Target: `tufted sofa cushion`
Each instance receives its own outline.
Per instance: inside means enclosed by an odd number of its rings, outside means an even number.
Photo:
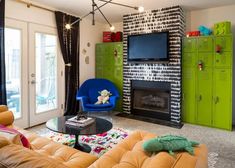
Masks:
[[[50,158],[46,157],[35,152],[27,148],[25,148],[19,145],[14,144],[10,144],[0,148],[0,167],[3,168],[49,168],[69,168],[60,162]]]
[[[34,133],[21,129],[14,127],[19,131],[27,137],[27,138],[30,142],[32,149],[33,150],[38,153],[48,157],[56,160],[62,163],[66,166],[72,168],[86,168],[92,164],[93,162],[97,160],[97,157],[93,155],[83,152],[79,151],[75,149],[52,141],[46,138],[41,137]]]
[[[136,131],[121,142],[114,148],[105,154],[88,168],[103,168],[105,164],[105,168],[174,168],[172,167],[179,168],[207,168],[207,150],[205,145],[201,145],[195,149],[195,156],[192,156],[186,152],[181,152],[173,156],[172,156],[166,152],[160,152],[156,154],[151,155],[147,153],[142,149],[142,145],[144,141],[157,136],[154,134],[143,131]]]

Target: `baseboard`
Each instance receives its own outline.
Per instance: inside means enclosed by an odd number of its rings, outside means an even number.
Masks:
[[[119,113],[115,115],[117,116],[127,118],[137,120],[148,122],[156,124],[158,124],[171,127],[180,129],[182,128],[184,124],[182,123],[175,123],[168,121],[161,120],[147,117],[143,117],[143,116],[136,115],[125,113]]]

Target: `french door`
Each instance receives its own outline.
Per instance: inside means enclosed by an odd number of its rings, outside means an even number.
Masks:
[[[14,112],[15,120],[15,124],[25,128],[26,127],[30,127],[45,122],[49,119],[60,115],[63,113],[62,106],[64,91],[63,87],[64,80],[63,76],[62,61],[57,38],[57,33],[55,28],[9,19],[6,19],[5,44],[6,54],[5,52],[6,68],[7,101],[9,109]]]

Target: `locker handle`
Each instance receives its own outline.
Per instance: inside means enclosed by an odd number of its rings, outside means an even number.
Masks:
[[[184,92],[182,95],[182,100],[186,99],[185,98]]]
[[[219,97],[217,95],[214,99],[214,103],[217,104],[219,101]]]
[[[201,101],[202,99],[202,95],[199,95],[198,97],[198,101]]]

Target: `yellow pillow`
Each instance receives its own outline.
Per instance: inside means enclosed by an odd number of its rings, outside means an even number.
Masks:
[[[13,133],[5,132],[0,131],[0,137],[2,137],[6,138],[9,142],[15,144],[23,146],[22,145],[24,144],[22,144],[20,135],[18,134]]]

